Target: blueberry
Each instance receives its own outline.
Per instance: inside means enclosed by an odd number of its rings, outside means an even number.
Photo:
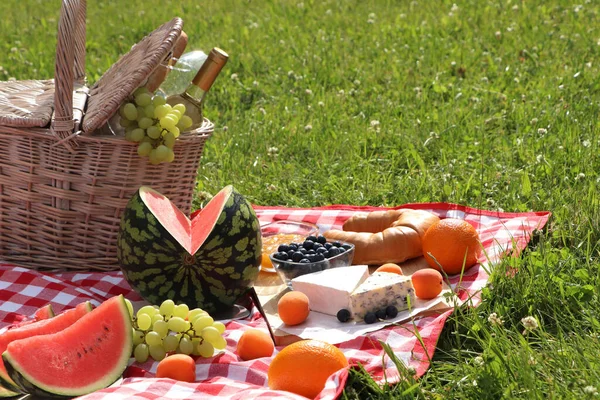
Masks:
[[[311,250],[308,250],[307,254],[316,254],[316,251],[313,249],[309,249]]]
[[[293,243],[292,243],[288,245],[289,249],[292,250],[296,251],[297,250],[299,246],[297,244]]]
[[[321,261],[323,261],[325,258],[323,254],[322,253],[318,253],[313,256],[314,257],[316,262]]]
[[[304,248],[308,249],[312,249],[314,242],[310,240],[305,240],[302,245],[303,245]]]
[[[302,258],[299,262],[299,263],[306,264],[311,262],[310,260],[306,258]]]
[[[323,245],[321,243],[315,242],[314,242],[312,246],[312,249],[316,250],[320,248],[323,248]]]
[[[288,254],[285,252],[281,251],[274,254],[273,257],[274,258],[278,260],[285,261],[288,259]]]
[[[293,255],[296,252],[293,250],[289,250],[287,253],[288,259],[291,259]]]
[[[330,254],[328,250],[327,250],[324,252],[319,254],[321,254],[325,257],[323,258],[330,258]]]
[[[327,252],[328,250],[324,247],[320,247],[316,249],[317,254],[318,253],[322,253],[320,254]]]
[[[321,244],[324,245],[327,241],[326,237],[322,236],[324,235],[320,235],[318,236],[316,241]]]
[[[310,235],[305,239],[313,242],[316,242],[317,241],[317,237],[313,235]]]
[[[340,246],[346,250],[349,250],[353,247],[349,244],[342,244],[342,246]]]
[[[302,252],[296,251],[298,252],[294,252],[291,258],[293,262],[298,262],[302,259],[304,258],[304,254]]]
[[[351,315],[349,310],[345,309],[342,309],[337,312],[337,319],[341,322],[346,322],[350,320]]]
[[[389,305],[385,310],[386,314],[388,318],[394,318],[397,316],[398,312],[398,311],[396,307],[392,305]]]
[[[332,244],[328,242],[324,244],[324,247],[329,250],[332,246]]]
[[[289,246],[285,244],[282,244],[278,246],[278,251],[281,252],[285,252],[287,253],[290,249],[290,247]]]
[[[310,254],[306,255],[306,257],[310,262],[314,262],[316,261],[315,256],[317,254]]]
[[[307,253],[307,249],[306,249],[303,247],[299,247],[297,251],[302,252],[300,253],[305,254]]]
[[[337,248],[339,252],[339,254],[341,254],[345,252],[346,251],[348,250],[343,247],[337,247]]]
[[[368,312],[364,317],[364,322],[368,324],[372,324],[372,323],[376,322],[377,318],[374,312]]]
[[[332,242],[332,245],[336,247],[340,247],[343,245],[339,242]]]
[[[340,254],[340,252],[339,248],[335,247],[331,247],[333,248],[330,248],[328,252],[329,252],[329,257],[327,258],[331,258],[336,256]]]
[[[382,319],[382,320],[386,318],[386,309],[378,309],[375,314],[378,319]]]

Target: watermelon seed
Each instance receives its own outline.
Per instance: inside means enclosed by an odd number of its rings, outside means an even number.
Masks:
[[[104,324],[103,329],[108,332],[109,330],[109,328],[105,325]]]
[[[87,349],[84,348],[84,353],[87,354]]]
[[[77,355],[80,359],[82,356],[80,352],[78,350]]]
[[[98,342],[102,342],[102,338],[100,337],[98,337],[97,340]]]

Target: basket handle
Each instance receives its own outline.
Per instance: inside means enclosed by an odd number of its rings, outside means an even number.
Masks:
[[[54,100],[55,114],[52,124],[52,130],[59,139],[64,139],[72,135],[74,129],[73,106],[73,90],[75,82],[83,84],[85,80],[86,11],[87,5],[86,0],[62,0],[61,10],[58,31],[54,82],[55,86]],[[67,139],[61,142],[72,152],[72,147]]]

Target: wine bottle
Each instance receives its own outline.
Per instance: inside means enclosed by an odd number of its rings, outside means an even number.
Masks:
[[[186,108],[185,114],[189,116],[192,120],[192,125],[188,130],[193,130],[202,125],[203,119],[203,108],[205,97],[221,70],[228,60],[229,55],[219,48],[213,48],[192,81],[183,93],[167,97],[167,103],[171,105],[180,104],[184,104]]]

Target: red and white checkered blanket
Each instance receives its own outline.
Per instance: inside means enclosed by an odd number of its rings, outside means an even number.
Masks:
[[[251,327],[267,327],[256,309],[250,319],[226,323],[227,349],[210,359],[197,359],[197,382],[192,384],[153,378],[157,363],[131,364],[126,371],[125,379],[110,387],[85,396],[85,399],[225,398],[230,399],[303,398],[290,393],[269,390],[267,384],[267,369],[272,358],[263,358],[251,361],[240,361],[235,353],[236,344],[243,331]],[[0,330],[12,323],[30,317],[39,307],[51,303],[56,313],[60,312],[88,299],[95,305],[115,295],[122,294],[134,302],[142,300],[125,281],[120,272],[42,273],[20,267],[0,263]],[[466,219],[478,229],[488,260],[470,269],[459,282],[457,277],[450,280],[459,295],[464,300],[470,297],[474,306],[479,302],[478,291],[487,284],[490,269],[505,254],[518,255],[526,246],[535,230],[541,230],[548,221],[550,212],[506,213],[492,212],[446,203],[406,204],[402,207],[427,210],[440,216]],[[386,342],[405,365],[414,367],[419,377],[428,369],[438,339],[450,310],[396,326],[391,326],[337,345],[353,365],[361,364],[378,381],[395,382],[398,378],[395,365],[385,354],[379,342]],[[336,205],[306,209],[254,206],[261,224],[284,219],[312,222],[318,225],[321,231],[341,227],[344,221],[356,212],[369,211],[382,208]],[[331,376],[319,399],[332,399],[338,397],[346,383],[347,371],[343,370]],[[416,337],[415,330],[419,332],[423,345]]]

